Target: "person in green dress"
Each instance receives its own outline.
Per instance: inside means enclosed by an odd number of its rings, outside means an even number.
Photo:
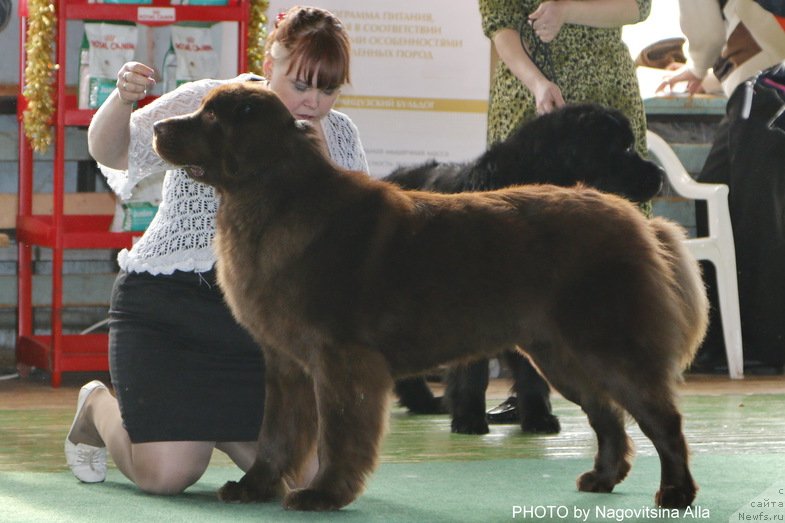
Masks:
[[[649,14],[652,0],[559,0],[553,1],[527,0],[479,0],[483,31],[492,42],[500,59],[492,79],[488,117],[488,145],[503,140],[524,121],[569,103],[596,103],[618,109],[629,118],[636,135],[636,147],[641,154],[646,155],[646,120],[633,59],[621,36],[623,26],[643,21]]]
[[[499,59],[491,82],[487,137],[488,145],[504,140],[523,122],[567,104],[582,103],[595,103],[619,110],[629,118],[636,140],[636,149],[642,156],[647,157],[646,131],[647,125],[633,58],[622,38],[622,26],[644,21],[650,13],[652,0],[479,0],[483,31],[492,42]],[[528,361],[517,352],[506,352],[506,359],[514,375],[514,395],[488,413],[489,423],[514,423],[521,420],[520,415],[540,419],[535,424],[544,432],[558,432],[558,421],[551,415],[547,392],[548,388]],[[649,203],[641,205],[643,213],[650,214]]]

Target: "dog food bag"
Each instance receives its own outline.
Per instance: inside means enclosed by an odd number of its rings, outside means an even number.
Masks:
[[[89,105],[89,49],[90,47],[86,32],[85,31],[80,48],[78,90],[78,109],[87,109]]]
[[[123,64],[133,59],[136,51],[137,41],[137,29],[134,23],[85,22],[84,26],[85,34],[80,52],[79,109],[97,109],[106,99],[116,86],[116,74]]]
[[[194,24],[175,24],[171,26],[171,44],[163,63],[163,92],[169,92],[184,83],[205,78],[216,78],[219,74],[218,54],[213,41],[211,28],[212,24],[192,23]]]
[[[136,232],[146,230],[152,220],[156,214],[162,198],[162,189],[164,177],[164,173],[157,173],[143,179],[134,187],[132,195],[127,201],[116,201],[115,213],[111,229],[113,231],[131,231]]]

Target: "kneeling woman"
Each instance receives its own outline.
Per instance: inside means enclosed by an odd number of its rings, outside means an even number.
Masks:
[[[264,407],[264,364],[259,347],[231,316],[215,280],[212,244],[218,200],[211,187],[191,181],[186,172],[164,163],[152,149],[152,123],[167,117],[192,112],[210,89],[222,83],[254,79],[267,82],[296,118],[312,121],[327,154],[341,167],[368,172],[368,167],[356,127],[347,116],[332,110],[341,86],[349,82],[350,40],[341,22],[328,11],[307,7],[294,7],[281,17],[267,40],[264,68],[266,79],[244,74],[232,80],[203,80],[185,84],[135,112],[134,106],[154,84],[152,68],[137,62],[126,63],[118,72],[117,88],[95,115],[88,131],[89,149],[119,197],[127,198],[136,184],[148,175],[165,171],[161,206],[149,228],[132,248],[119,254],[120,271],[112,293],[110,315],[110,369],[116,399],[99,380],[86,384],[79,393],[75,418],[65,442],[66,459],[75,476],[83,482],[100,482],[106,478],[107,449],[118,469],[145,492],[175,495],[197,481],[207,469],[214,447],[224,452],[245,472],[253,463]],[[293,482],[306,480],[307,470]]]

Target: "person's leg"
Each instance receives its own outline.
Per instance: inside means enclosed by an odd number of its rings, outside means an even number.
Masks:
[[[117,468],[143,491],[154,494],[171,495],[180,493],[199,479],[207,468],[215,444],[211,442],[189,441],[175,441],[140,443],[136,444],[132,443],[122,421],[117,401],[107,389],[99,388],[89,395],[68,439],[75,444],[82,443],[97,447],[106,446]]]
[[[785,178],[783,168],[785,164],[785,135],[769,128],[768,123],[784,103],[775,93],[758,85],[755,89],[748,118],[737,117],[732,122],[729,132],[729,142],[732,152],[730,162],[729,197],[730,215],[733,228],[738,276],[739,296],[745,363],[752,370],[761,364],[760,372],[781,372],[785,356],[782,345],[785,341],[785,240],[782,233],[785,223],[785,204],[782,196],[785,192]]]
[[[105,446],[119,469],[143,490],[158,493],[176,493],[196,482],[208,465],[217,440],[249,443],[221,443],[221,449],[244,471],[253,464],[264,403],[264,367],[260,349],[234,320],[211,273],[176,272],[170,275],[152,275],[144,273],[120,273],[114,287],[110,312],[110,369],[116,398],[105,389],[95,391],[88,397],[69,438],[91,446]]]
[[[217,442],[215,448],[227,455],[244,473],[252,466],[257,454],[257,441],[247,441],[245,442]]]

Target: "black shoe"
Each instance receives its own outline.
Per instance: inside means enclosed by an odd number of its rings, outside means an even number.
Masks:
[[[509,396],[504,402],[486,412],[486,418],[490,424],[519,424],[518,401],[516,396]]]

